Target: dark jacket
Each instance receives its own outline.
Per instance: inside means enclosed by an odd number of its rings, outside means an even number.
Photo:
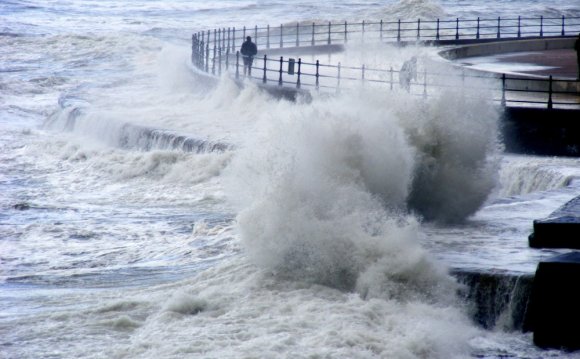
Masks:
[[[257,53],[257,47],[253,42],[249,41],[246,40],[242,45],[242,46],[240,51],[242,55],[247,56],[255,56]]]

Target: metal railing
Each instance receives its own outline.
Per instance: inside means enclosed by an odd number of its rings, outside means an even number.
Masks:
[[[238,80],[243,72],[242,55],[235,49],[242,43],[237,41],[251,35],[257,44],[265,42],[265,49],[285,49],[290,44],[295,48],[310,48],[320,45],[331,45],[341,41],[345,43],[358,36],[359,42],[370,39],[384,41],[405,41],[412,36],[414,41],[429,39],[440,41],[447,38],[456,40],[469,37],[473,39],[538,37],[551,36],[565,36],[568,31],[580,32],[580,18],[519,18],[515,19],[494,19],[493,27],[490,23],[491,19],[432,21],[363,22],[359,23],[297,25],[292,27],[282,25],[278,28],[255,27],[251,30],[244,28],[240,31],[232,28],[197,33],[192,36],[192,62],[199,70],[219,76],[225,71],[232,72]],[[495,100],[505,105],[543,105],[549,107],[579,105],[578,82],[572,80],[548,78],[529,78],[501,75],[501,85],[496,76],[469,75],[464,73],[456,76],[423,70],[416,74],[411,82],[397,70],[392,68],[384,69],[361,66],[351,66],[324,64],[319,61],[307,62],[300,59],[279,57],[271,58],[267,54],[254,58],[250,78],[268,84],[300,88],[305,87],[340,90],[355,84],[366,86],[378,85],[391,90],[401,87],[413,94],[428,96],[432,88],[457,87],[457,82],[449,83],[450,77],[460,78],[461,86],[468,86],[465,79],[484,78],[487,89],[496,92]]]

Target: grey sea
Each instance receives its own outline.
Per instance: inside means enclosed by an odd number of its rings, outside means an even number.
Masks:
[[[313,95],[312,101],[290,102],[273,98],[250,83],[241,88],[226,74],[211,86],[195,74],[190,62],[191,34],[216,28],[340,21],[517,17],[579,17],[580,3],[575,0],[461,0],[341,1],[181,0],[1,0],[0,5],[0,358],[575,358],[580,354],[534,348],[530,333],[522,333],[505,321],[488,330],[476,325],[457,293],[461,286],[449,273],[453,269],[492,270],[514,274],[532,274],[538,261],[559,252],[528,249],[527,241],[533,219],[541,218],[580,193],[580,164],[576,158],[528,156],[505,153],[498,138],[499,112],[483,91],[462,102],[452,90],[424,100],[402,91],[380,93],[362,89],[348,95]],[[342,61],[398,64],[411,56],[436,57],[434,49],[414,45],[401,50],[348,44]],[[143,137],[143,129],[156,129],[217,145],[214,151],[188,151],[173,148],[170,142]]]

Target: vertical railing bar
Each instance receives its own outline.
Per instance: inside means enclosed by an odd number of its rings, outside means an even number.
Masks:
[[[477,24],[476,39],[479,39],[480,37],[480,19],[478,16],[477,20]]]
[[[280,48],[283,48],[283,24],[281,24],[280,27]]]
[[[561,35],[564,36],[565,36],[565,17],[566,16],[562,15],[562,26]]]
[[[239,79],[239,58],[240,52],[238,51],[236,51],[236,71],[235,75],[236,79]]]
[[[297,22],[296,27],[296,47],[299,47],[300,46],[299,39],[299,35],[300,31],[299,22]]]
[[[229,48],[227,48],[226,51],[226,61],[225,63],[226,67],[226,71],[229,70],[229,57],[230,51],[229,53]]]
[[[338,62],[337,71],[338,71],[337,78],[337,91],[340,87],[341,79],[341,62]]]
[[[543,16],[544,15],[540,16],[540,37],[543,37]]]
[[[208,43],[206,45],[206,55],[205,68],[205,72],[208,73],[209,73],[209,58],[210,54],[209,41],[209,35],[208,37]]]
[[[348,40],[347,35],[347,22],[345,19],[344,28],[344,41],[346,44]]]
[[[315,44],[315,24],[313,21],[312,26],[312,33],[311,46],[314,46]]]
[[[315,86],[318,91],[319,87],[319,60],[316,60],[316,69],[315,80]]]
[[[299,58],[298,60],[298,64],[297,81],[296,86],[299,90],[301,87],[301,58]]]
[[[401,21],[402,20],[398,19],[397,37],[397,42],[400,42],[401,40]]]
[[[365,20],[362,20],[361,27],[362,25],[362,42],[364,42],[365,32]]]
[[[424,76],[423,93],[423,97],[426,98],[427,98],[427,71],[425,68],[424,72]]]
[[[380,23],[380,39],[382,42],[383,38],[383,21],[381,18]]]
[[[270,49],[270,26],[268,23],[267,28],[267,49]]]
[[[328,27],[328,43],[330,46],[331,42],[331,23],[329,20]]]
[[[436,27],[436,40],[440,40],[440,20],[441,19],[437,18]]]
[[[501,24],[500,26],[501,19],[502,18],[498,17],[497,22],[497,37],[499,40],[500,36],[500,28]]]
[[[282,74],[283,72],[283,58],[281,55],[280,60],[279,76],[279,80],[278,82],[279,86],[282,86],[283,82]]]
[[[394,75],[393,71],[393,67],[391,65],[390,70],[390,90],[393,90]]]
[[[456,30],[455,39],[458,40],[459,38],[459,18],[456,18]]]
[[[214,42],[213,52],[212,67],[212,74],[215,75],[215,65],[216,59],[217,43]]]
[[[222,72],[222,50],[220,47],[218,50],[218,76],[221,76]]]
[[[232,34],[232,52],[236,51],[235,39],[236,39],[235,35],[236,29],[237,28],[233,27]]]
[[[264,63],[263,64],[263,77],[262,81],[264,84],[267,83],[267,55],[265,54],[263,58]]]
[[[521,36],[521,16],[518,16],[518,23],[517,28],[518,26],[517,37],[520,38]]]
[[[226,30],[224,26],[222,34],[222,49],[224,49],[225,51],[226,45],[226,35],[225,37],[226,32],[225,32]]]
[[[502,74],[502,92],[501,105],[505,107],[506,105],[506,76],[505,74],[506,73]]]
[[[547,103],[548,109],[552,109],[553,107],[552,94],[553,78],[551,74],[549,77],[549,92],[548,105]]]
[[[421,19],[419,18],[417,22],[417,40],[421,39],[420,38],[420,29]]]
[[[254,42],[256,45],[257,47],[258,45],[258,27],[259,26],[255,25],[254,36],[255,39]]]

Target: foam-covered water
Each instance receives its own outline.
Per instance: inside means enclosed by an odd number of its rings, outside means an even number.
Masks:
[[[486,332],[472,323],[456,292],[461,288],[448,273],[450,268],[491,269],[530,274],[538,260],[554,252],[530,250],[526,244],[532,220],[544,216],[577,194],[579,169],[576,159],[505,155],[497,141],[497,112],[486,93],[443,91],[422,99],[401,91],[377,92],[368,87],[334,96],[314,95],[311,101],[290,102],[271,98],[250,83],[242,89],[226,76],[211,85],[198,78],[188,65],[191,32],[216,27],[304,21],[516,15],[524,5],[532,15],[578,15],[578,6],[567,2],[511,1],[477,2],[421,1],[340,3],[330,0],[317,2],[193,1],[44,1],[11,0],[0,3],[0,238],[0,353],[6,358],[56,358],[89,357],[159,358],[320,357],[357,358],[574,357],[569,353],[534,349],[530,336],[505,329]],[[363,47],[350,42],[345,53],[332,55],[332,62],[393,66],[418,55],[421,66],[432,66],[433,49],[419,48]]]

